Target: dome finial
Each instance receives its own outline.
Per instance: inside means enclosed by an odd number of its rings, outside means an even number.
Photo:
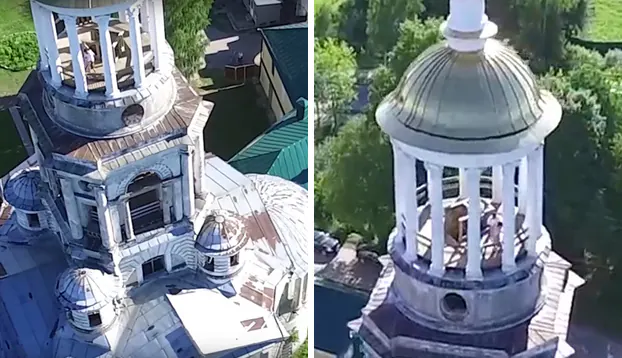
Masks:
[[[450,13],[448,19],[448,28],[456,32],[469,33],[482,31],[485,25],[488,21],[488,17],[485,13],[485,0],[450,0]]]
[[[489,21],[485,11],[486,0],[450,0],[450,13],[447,20],[442,26],[441,30],[448,41],[448,45],[454,50],[462,52],[475,52],[483,49],[487,39],[493,37],[497,32],[497,26],[493,23]]]

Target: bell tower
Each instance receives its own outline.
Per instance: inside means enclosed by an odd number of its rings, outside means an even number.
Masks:
[[[570,265],[551,250],[551,239],[543,223],[543,156],[545,139],[559,124],[562,114],[560,104],[551,94],[539,88],[534,75],[515,51],[493,38],[498,27],[486,17],[484,0],[450,0],[450,16],[441,28],[446,41],[428,49],[413,62],[397,88],[384,99],[376,111],[376,119],[382,130],[390,136],[393,149],[396,217],[396,228],[389,237],[390,264],[386,266],[360,319],[351,322],[350,327],[367,357],[412,357],[441,355],[445,357],[510,357],[522,353],[521,357],[536,357],[528,350],[557,349],[564,344],[565,334],[542,334],[542,325],[552,325],[541,312],[566,319],[560,311],[558,285],[571,291],[583,281],[569,270]],[[426,183],[417,187],[417,163],[425,167]],[[574,287],[566,287],[570,275]]]
[[[22,121],[29,127],[44,186],[41,195],[57,225],[66,253],[75,266],[98,269],[121,278],[122,285],[130,288],[141,283],[147,276],[197,265],[193,247],[194,228],[202,225],[210,198],[206,191],[203,178],[205,158],[203,140],[203,130],[213,105],[202,100],[175,67],[173,51],[165,40],[162,0],[91,0],[87,1],[51,0],[32,0],[31,5],[40,51],[39,66],[28,79],[20,95],[19,112]]]

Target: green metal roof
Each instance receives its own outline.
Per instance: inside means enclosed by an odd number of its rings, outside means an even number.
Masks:
[[[233,167],[245,174],[253,173],[274,175],[298,183],[307,189],[308,179],[308,115],[307,111],[308,103],[301,97],[296,103],[295,109],[287,114],[233,157],[229,162]]]
[[[260,29],[274,64],[278,71],[286,91],[293,104],[298,98],[308,98],[308,32],[306,23],[292,24],[268,28]]]

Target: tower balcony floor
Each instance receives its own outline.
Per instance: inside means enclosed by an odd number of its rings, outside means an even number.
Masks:
[[[130,36],[129,24],[118,20],[111,20],[109,30],[111,37],[117,82],[119,90],[123,91],[130,88],[134,85]],[[87,81],[87,87],[89,91],[104,92],[106,88],[104,70],[102,60],[102,51],[100,45],[98,24],[90,22],[78,26],[78,35],[80,42],[89,46],[95,53],[95,62],[91,71],[85,73]],[[57,42],[61,71],[64,85],[75,89],[75,79],[69,42],[66,32],[64,31],[59,34]],[[142,54],[145,64],[145,75],[147,76],[154,71],[153,57],[150,36],[144,31],[141,35],[143,45]]]
[[[450,269],[465,270],[467,261],[467,221],[469,200],[459,196],[459,177],[448,177],[443,179],[443,197],[445,237],[444,242],[444,267]],[[503,205],[492,201],[492,178],[482,176],[480,187],[480,197],[481,267],[485,270],[500,268],[502,263],[502,243],[506,233],[502,227],[498,235],[491,235],[488,220],[494,213],[502,225],[507,219],[503,217]],[[417,253],[419,258],[429,263],[431,259],[432,233],[431,206],[427,196],[427,185],[422,185],[417,189],[419,224]],[[514,256],[516,260],[526,254],[527,229],[525,225],[525,215],[519,212],[515,206],[515,230],[513,234],[514,248]],[[516,202],[510,204],[516,206]]]

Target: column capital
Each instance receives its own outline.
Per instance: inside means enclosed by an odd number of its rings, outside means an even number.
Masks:
[[[137,19],[140,13],[141,4],[137,4],[137,5],[132,6],[127,9],[126,12],[127,16],[132,18]]]
[[[106,15],[100,15],[93,17],[93,18],[98,25],[99,26],[109,26],[109,24],[111,17],[109,14],[104,14]]]
[[[75,26],[75,22],[77,19],[77,17],[72,15],[63,14],[59,14],[58,16],[62,21],[67,22],[72,22],[72,20]]]
[[[424,162],[424,166],[426,170],[432,174],[438,174],[442,175],[442,172],[444,167],[435,163],[428,162]]]

